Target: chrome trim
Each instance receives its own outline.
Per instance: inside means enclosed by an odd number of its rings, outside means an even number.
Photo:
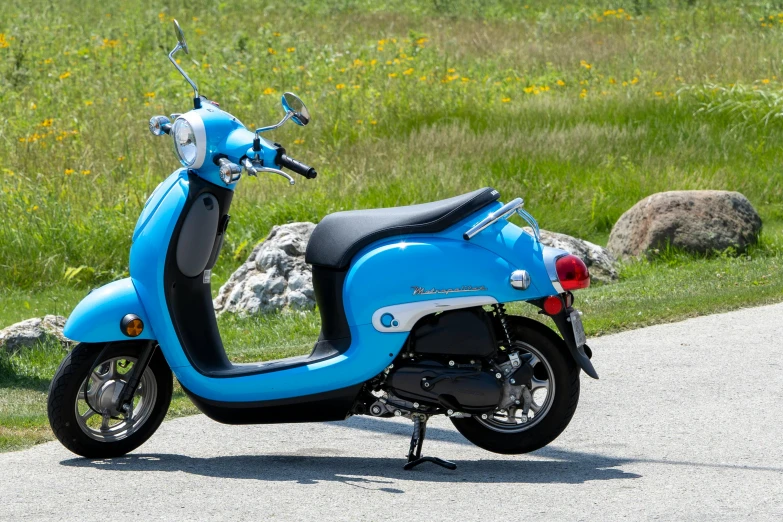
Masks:
[[[511,273],[509,280],[510,285],[514,288],[518,290],[525,290],[530,287],[531,279],[529,273],[525,270],[516,270]]]
[[[394,305],[381,308],[375,311],[372,317],[372,324],[377,331],[386,333],[409,332],[419,319],[427,315],[442,311],[496,304],[497,300],[490,296],[469,296],[428,300]],[[387,327],[382,324],[381,317],[389,313],[397,324]]]
[[[464,240],[469,240],[482,231],[499,220],[507,217],[514,213],[518,209],[523,206],[524,202],[522,198],[517,198],[506,204],[499,209],[491,213],[469,229],[463,235]]]
[[[547,246],[543,246],[542,251],[544,264],[548,275],[553,286],[557,293],[560,294],[564,292],[559,280],[556,269],[555,263],[557,259],[570,254],[563,250]]]

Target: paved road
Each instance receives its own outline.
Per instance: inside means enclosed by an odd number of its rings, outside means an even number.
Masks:
[[[401,468],[411,426],[406,421],[353,418],[344,423],[238,427],[222,426],[200,416],[165,422],[157,434],[133,455],[108,462],[78,459],[54,442],[22,452],[0,455],[0,520],[96,520],[121,517],[145,520],[428,520],[612,520],[627,519],[698,520],[783,520],[783,303],[604,337],[591,342],[601,381],[584,378],[581,404],[568,430],[549,447],[527,456],[504,457],[473,448],[443,418],[432,421],[426,453],[456,460],[460,468],[453,472],[430,466],[406,473]]]

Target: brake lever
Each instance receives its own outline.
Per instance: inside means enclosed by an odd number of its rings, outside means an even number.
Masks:
[[[248,174],[252,176],[256,176],[260,173],[264,172],[277,174],[285,178],[289,181],[289,185],[294,185],[295,181],[290,175],[278,169],[260,166],[256,166],[249,158],[245,158],[242,160],[242,164],[245,168]]]

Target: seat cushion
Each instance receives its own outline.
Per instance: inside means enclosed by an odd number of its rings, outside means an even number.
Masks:
[[[484,188],[467,194],[435,202],[409,206],[339,212],[326,216],[314,229],[306,251],[306,263],[336,269],[346,268],[355,254],[370,243],[389,237],[420,233],[436,233],[444,230],[498,199],[500,194],[492,188]]]

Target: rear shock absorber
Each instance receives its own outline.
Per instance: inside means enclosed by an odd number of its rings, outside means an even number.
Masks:
[[[504,343],[507,348],[511,347],[513,340],[511,335],[511,331],[510,326],[508,322],[508,317],[506,313],[505,306],[502,302],[497,304],[493,305],[494,311],[503,331],[504,337]]]

